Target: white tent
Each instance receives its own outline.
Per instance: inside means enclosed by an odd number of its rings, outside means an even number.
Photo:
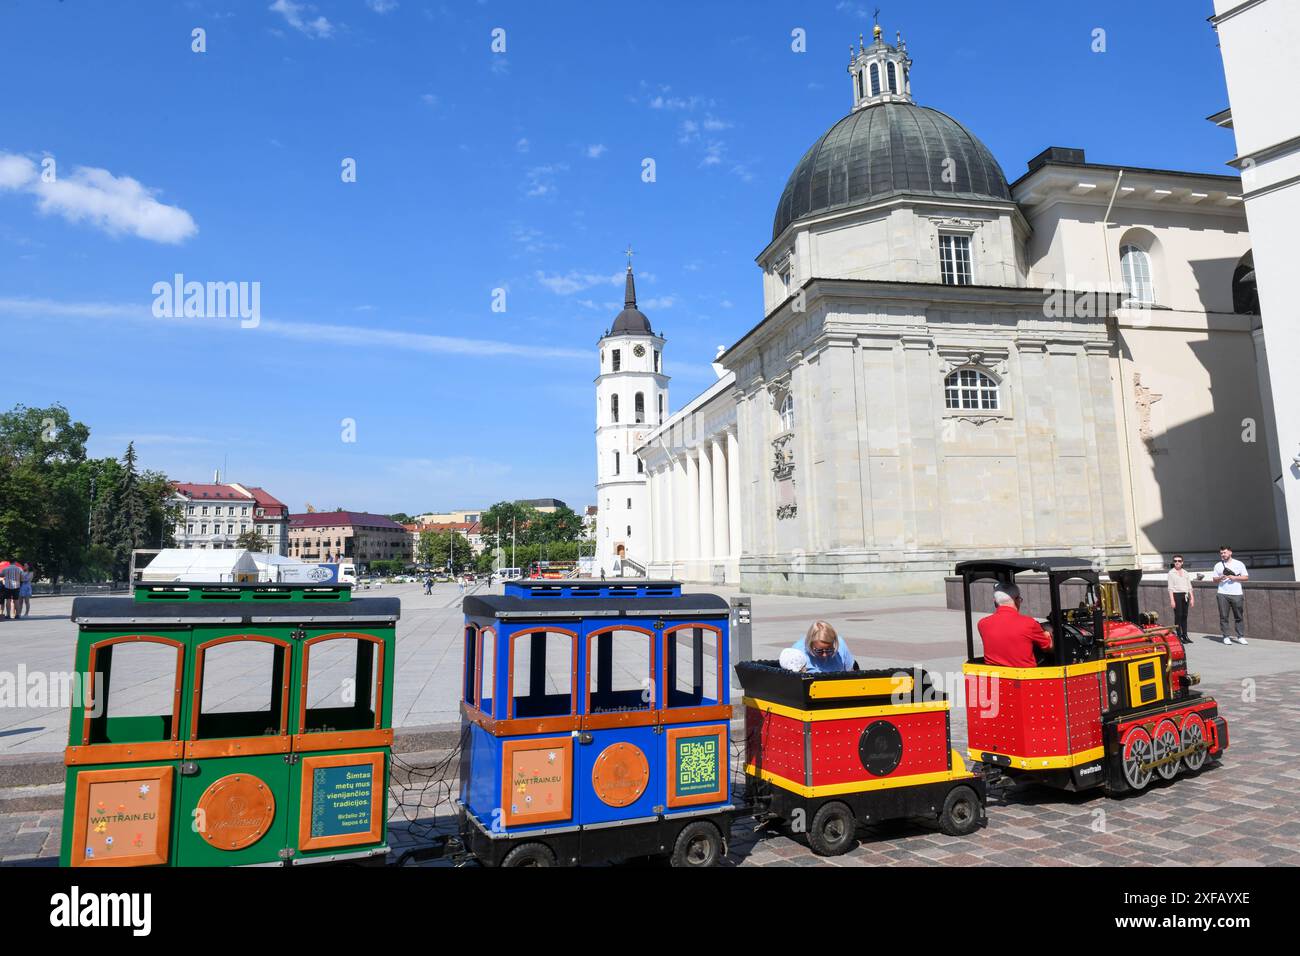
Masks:
[[[166,583],[177,582],[200,583],[234,583],[242,581],[256,582],[259,578],[259,566],[250,552],[240,549],[183,549],[172,548],[163,550],[142,570],[141,583]]]

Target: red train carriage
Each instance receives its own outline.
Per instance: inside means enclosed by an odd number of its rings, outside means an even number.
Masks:
[[[1183,769],[1195,771],[1228,747],[1228,730],[1214,699],[1192,689],[1199,679],[1188,673],[1184,648],[1172,629],[1156,625],[1139,614],[1136,598],[1140,571],[1113,571],[1105,584],[1089,564],[1073,557],[1015,560],[962,562],[955,569],[963,580],[968,658],[965,667],[970,757],[994,775],[1025,776],[1072,791],[1102,786],[1111,794],[1145,789],[1155,777],[1172,780]],[[1038,653],[1038,667],[1019,668],[988,665],[976,652],[970,602],[971,583],[984,580],[1009,583],[1022,571],[1046,572],[1051,604],[1046,622],[1053,635],[1053,650]],[[1061,588],[1068,582],[1080,582],[1085,596],[1077,608],[1062,608]]]
[[[968,771],[962,758],[951,746],[949,702],[925,671],[879,670],[818,674],[787,672],[770,660],[738,663],[735,668],[745,692],[747,792],[757,819],[784,820],[796,830],[806,830],[813,850],[822,855],[841,854],[853,846],[856,825],[908,817],[930,817],[948,834],[964,836],[984,824],[984,781]]]

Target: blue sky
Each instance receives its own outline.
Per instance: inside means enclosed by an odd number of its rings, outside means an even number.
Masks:
[[[143,463],[181,480],[205,480],[226,460],[229,479],[262,485],[290,505],[392,512],[476,507],[503,498],[556,496],[578,509],[593,501],[595,344],[621,305],[622,249],[633,244],[642,309],[664,334],[673,410],[707,386],[715,346],[732,342],[762,318],[756,255],[768,241],[776,199],[799,156],[852,105],[846,56],[875,3],[607,3],[378,0],[131,2],[8,0],[0,12],[0,405],[63,403],[92,429],[92,454],[118,454],[134,438]],[[901,29],[912,54],[915,99],[957,117],[988,144],[1012,181],[1046,145],[1085,147],[1090,161],[1225,173],[1234,142],[1203,118],[1229,105],[1208,2],[879,2],[888,37]],[[238,320],[155,318],[153,286],[179,272],[188,280],[260,283],[260,326],[242,329]],[[807,52],[791,51],[792,29],[806,30]],[[643,158],[656,160],[656,182],[641,181]],[[341,181],[343,159],[356,160],[356,182]],[[206,30],[206,53],[192,52],[194,28]],[[491,51],[493,29],[505,29],[505,53]],[[1106,53],[1091,52],[1095,29],[1105,29]],[[505,312],[491,310],[495,288],[506,289]],[[355,441],[344,441],[344,418],[355,421]],[[53,157],[55,183],[39,178]]]

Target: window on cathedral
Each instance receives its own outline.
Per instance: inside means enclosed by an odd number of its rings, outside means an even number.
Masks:
[[[620,454],[618,451],[614,451],[614,474],[616,475],[620,474],[620,469],[621,463]]]
[[[644,394],[640,392],[635,394],[634,403],[634,424],[645,424],[645,409]]]
[[[1234,312],[1239,314],[1260,315],[1260,310],[1259,300],[1253,260],[1248,256],[1235,270],[1232,284],[1233,304]]]
[[[942,283],[953,285],[968,285],[972,283],[970,244],[970,237],[962,235],[940,235],[940,263]]]
[[[658,424],[662,425],[664,421],[664,399],[663,395],[658,395]]]
[[[644,474],[644,462],[638,458],[637,463],[637,474]]]
[[[860,73],[855,73],[854,76],[855,83],[856,97],[859,100],[863,98],[862,79]]]
[[[619,423],[619,402],[618,395],[613,395],[611,398],[611,423]]]
[[[951,409],[997,410],[1000,406],[998,384],[989,376],[975,369],[966,368],[954,371],[945,378],[945,407]]]
[[[615,349],[611,351],[612,365],[612,371],[617,372],[621,370],[621,350]]]
[[[870,69],[870,79],[871,95],[876,97],[880,92],[880,75],[878,63],[872,63]]]
[[[660,354],[658,350],[654,350],[654,370],[657,374],[660,370]]]
[[[779,412],[781,425],[783,431],[789,431],[793,430],[795,422],[794,403],[793,396],[787,393],[782,401]]]
[[[633,499],[630,498],[626,499],[627,505],[627,509],[631,511],[632,505],[632,500]]]
[[[1127,245],[1121,249],[1121,272],[1126,302],[1145,304],[1155,303],[1151,275],[1150,258],[1146,252],[1137,246]]]
[[[889,62],[887,69],[888,86],[890,93],[898,93],[896,66],[894,62]]]

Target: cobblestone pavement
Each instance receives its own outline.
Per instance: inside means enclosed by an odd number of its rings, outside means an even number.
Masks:
[[[842,857],[817,858],[802,840],[772,829],[755,835],[750,821],[739,821],[732,831],[727,864],[745,866],[995,865],[1145,866],[1292,865],[1300,864],[1300,669],[1257,677],[1252,685],[1233,677],[1207,683],[1203,689],[1217,698],[1230,727],[1231,745],[1222,763],[1150,788],[1141,794],[1111,800],[1099,793],[1068,794],[1037,787],[1024,787],[989,808],[989,825],[970,837],[953,838],[919,824],[906,823],[860,830],[860,844]],[[0,864],[51,865],[58,859],[61,810],[0,814]],[[394,854],[425,841],[433,820],[428,809],[446,791],[432,785],[422,791],[408,786],[400,795],[407,806],[393,812],[389,835]],[[954,710],[954,744],[964,741],[964,715],[960,708]]]

